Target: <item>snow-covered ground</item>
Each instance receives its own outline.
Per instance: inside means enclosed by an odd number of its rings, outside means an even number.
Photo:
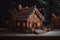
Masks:
[[[43,33],[40,33],[42,31],[43,32],[43,30],[40,30],[38,34],[26,34],[14,33],[0,33],[0,36],[60,36],[60,30],[56,29],[56,30]]]

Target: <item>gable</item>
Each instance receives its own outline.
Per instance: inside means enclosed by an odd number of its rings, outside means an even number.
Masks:
[[[33,21],[37,22],[40,21],[40,20],[36,14],[34,12],[33,15],[32,13],[28,19],[28,21]]]
[[[34,10],[34,12],[42,21],[44,18],[44,17],[39,11],[36,7]]]
[[[29,21],[31,19],[32,20],[36,20],[34,19],[38,20],[41,20],[41,22],[44,18],[44,16],[39,12],[40,11],[36,8],[35,7],[29,18]]]
[[[38,28],[42,26],[42,22],[35,13],[33,13],[29,16],[28,20],[30,27],[29,25],[30,28],[35,26],[32,26],[35,24],[33,23],[37,23],[34,25]]]

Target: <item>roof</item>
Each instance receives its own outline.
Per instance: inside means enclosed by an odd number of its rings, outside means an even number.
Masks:
[[[25,8],[23,8],[15,15],[17,15],[17,19],[22,20],[20,19],[24,19],[24,20],[28,18],[30,14],[35,13],[39,18],[39,19],[43,20],[44,16],[40,13],[38,9],[36,8],[32,9],[34,8],[27,8],[29,9]]]
[[[33,8],[27,8],[29,9],[24,8],[20,10],[16,15],[17,15],[17,19],[27,19],[28,16],[33,12]]]
[[[43,20],[44,18],[45,17],[41,14],[37,8],[34,9],[36,15],[40,18],[39,19]]]

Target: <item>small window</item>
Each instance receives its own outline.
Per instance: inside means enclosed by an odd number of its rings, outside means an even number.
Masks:
[[[26,26],[24,21],[23,23],[23,27],[25,27]]]
[[[30,24],[30,28],[32,28],[32,24],[33,24],[30,20],[29,26]]]
[[[40,26],[40,22],[41,21],[37,22],[37,26],[39,27]]]
[[[17,24],[18,28],[20,26],[20,22],[18,22]]]

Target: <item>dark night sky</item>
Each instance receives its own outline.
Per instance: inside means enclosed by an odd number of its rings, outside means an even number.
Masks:
[[[8,1],[4,0],[0,0],[0,17],[3,19],[7,19],[8,17]]]

